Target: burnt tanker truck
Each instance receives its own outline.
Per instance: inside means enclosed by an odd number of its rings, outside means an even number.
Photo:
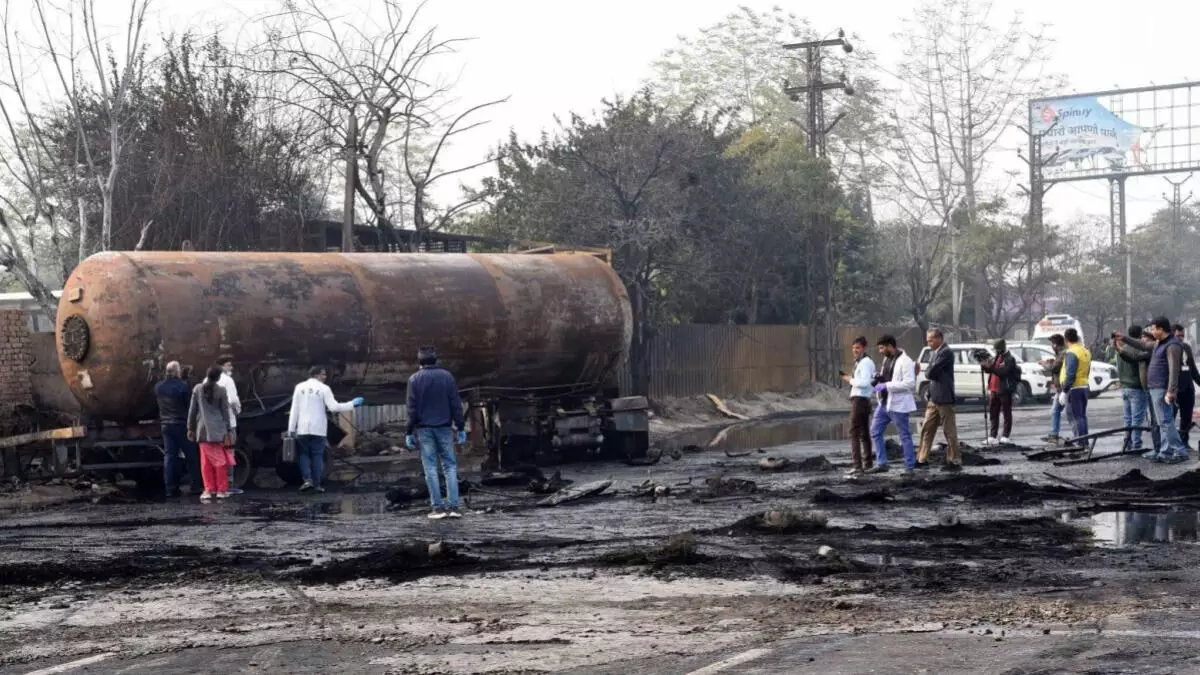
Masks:
[[[620,397],[615,383],[630,346],[632,318],[629,300],[621,280],[604,260],[587,253],[536,254],[107,252],[82,261],[65,283],[57,314],[58,355],[63,375],[86,415],[81,426],[42,433],[55,446],[54,463],[59,470],[143,470],[146,481],[160,480],[162,451],[153,388],[169,361],[180,361],[194,384],[218,358],[232,357],[243,410],[239,417],[236,484],[246,484],[259,467],[275,467],[288,482],[297,480],[295,467],[278,461],[293,388],[314,364],[328,367],[330,385],[341,399],[362,395],[369,405],[404,404],[407,379],[418,369],[416,354],[420,345],[436,346],[441,363],[455,375],[468,408],[473,443],[486,447],[489,467],[586,456],[637,457],[648,447],[647,402],[644,397]]]

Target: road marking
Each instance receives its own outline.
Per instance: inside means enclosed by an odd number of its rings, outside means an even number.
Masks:
[[[760,658],[772,652],[772,649],[760,648],[750,650],[714,663],[689,673],[686,675],[709,675],[723,671],[735,666]]]
[[[26,673],[26,675],[52,675],[67,672],[74,669],[102,661],[116,655],[115,653],[103,653],[74,661],[43,669]]]

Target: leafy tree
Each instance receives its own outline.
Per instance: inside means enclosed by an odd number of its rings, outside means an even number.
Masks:
[[[552,134],[545,134],[536,145],[522,144],[513,136],[499,154],[498,175],[483,187],[498,196],[490,213],[476,224],[476,229],[510,238],[607,247],[614,251],[614,267],[630,292],[634,322],[631,361],[638,391],[645,391],[647,344],[656,327],[689,314],[690,298],[713,286],[714,260],[726,254],[708,245],[730,222],[728,194],[736,187],[736,176],[723,156],[724,144],[711,121],[669,112],[646,91],[631,98],[606,101],[594,119],[573,115]]]

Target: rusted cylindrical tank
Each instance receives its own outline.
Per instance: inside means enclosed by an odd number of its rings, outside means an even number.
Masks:
[[[406,380],[416,369],[418,346],[433,344],[461,387],[533,388],[604,381],[612,376],[628,349],[632,324],[629,299],[619,278],[605,262],[584,254],[399,254],[152,252],[111,252],[94,255],[78,265],[65,285],[57,316],[59,361],[68,385],[88,414],[113,422],[144,419],[155,414],[154,385],[172,359],[194,369],[193,382],[221,356],[233,357],[242,402],[281,400],[314,364],[329,365],[335,391],[363,393],[369,400],[401,397]]]

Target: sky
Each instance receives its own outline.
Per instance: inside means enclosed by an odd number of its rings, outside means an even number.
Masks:
[[[883,65],[892,69],[899,53],[899,17],[912,11],[917,3],[904,0],[858,0],[838,3],[693,0],[606,0],[602,2],[555,0],[429,0],[424,10],[426,21],[447,35],[475,38],[461,47],[457,63],[448,63],[448,74],[458,75],[460,96],[470,102],[510,96],[510,102],[490,112],[491,125],[460,141],[447,156],[448,162],[466,164],[476,161],[512,129],[527,139],[554,125],[554,116],[595,110],[602,98],[635,90],[650,73],[650,64],[680,36],[693,34],[736,10],[739,4],[765,11],[775,5],[808,19],[818,33],[842,29],[859,36],[858,42],[874,51]],[[998,23],[1020,10],[1030,24],[1050,24],[1056,43],[1049,69],[1069,78],[1065,94],[1200,79],[1200,63],[1195,56],[1196,32],[1200,24],[1200,3],[1171,0],[1142,0],[1137,3],[1079,3],[1036,0],[996,0],[992,13]],[[189,26],[201,29],[219,26],[237,32],[249,17],[278,5],[272,0],[154,0],[154,33],[167,33]],[[1046,207],[1056,221],[1096,216],[1108,219],[1108,185],[1101,181],[1057,185],[1047,196]],[[1134,226],[1165,205],[1162,194],[1171,188],[1160,176],[1131,179],[1128,185],[1128,220]],[[329,0],[330,12],[365,12],[376,3],[369,0]],[[99,7],[117,17],[128,11],[127,0],[97,0]],[[1002,168],[1021,169],[1013,144],[998,161]],[[1183,187],[1200,193],[1199,175]]]

